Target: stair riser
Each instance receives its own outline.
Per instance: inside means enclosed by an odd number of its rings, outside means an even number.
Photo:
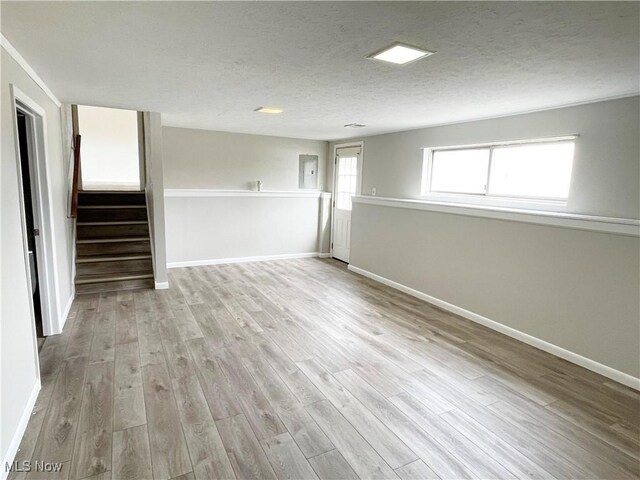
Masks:
[[[106,243],[77,244],[77,256],[94,255],[119,254],[140,253],[150,253],[150,242],[146,240],[144,241],[120,242]]]
[[[112,238],[132,236],[148,236],[149,233],[148,224],[142,224],[138,225],[115,225],[93,226],[77,226],[77,239],[100,238]]]
[[[102,262],[80,263],[76,264],[76,274],[79,275],[106,274],[112,273],[116,274],[145,273],[153,273],[153,271],[151,259],[145,259],[143,260],[132,260],[116,261]]]
[[[84,294],[104,292],[127,290],[145,289],[154,288],[155,284],[153,279],[138,279],[134,280],[130,280],[110,282],[101,282],[97,283],[76,285],[76,294]]]
[[[88,193],[80,192],[78,198],[78,205],[145,205],[146,201],[144,192],[140,193]]]
[[[124,208],[102,209],[83,208],[78,209],[77,220],[79,222],[113,221],[139,221],[147,219],[147,213],[145,208]]]

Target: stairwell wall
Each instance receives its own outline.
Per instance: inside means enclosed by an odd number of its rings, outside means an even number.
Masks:
[[[163,165],[162,158],[162,137],[161,114],[156,112],[143,112],[143,127],[145,170],[145,188],[149,221],[149,228],[153,260],[154,276],[156,288],[163,289],[168,287],[166,242]]]

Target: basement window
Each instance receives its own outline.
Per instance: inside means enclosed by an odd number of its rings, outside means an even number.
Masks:
[[[510,199],[519,202],[535,202],[557,204],[566,204],[569,192],[574,154],[575,136],[514,142],[425,149],[422,194],[430,199],[451,200],[465,203],[508,204]]]

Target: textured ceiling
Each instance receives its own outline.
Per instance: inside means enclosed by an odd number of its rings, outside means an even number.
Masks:
[[[635,93],[639,88],[640,36],[639,3],[585,2],[96,2],[1,2],[1,30],[62,101],[161,112],[166,125],[306,138],[337,139],[541,109]],[[403,66],[387,65],[364,57],[396,40],[437,51],[437,55]],[[258,106],[283,107],[282,115],[268,115],[252,112]],[[353,121],[368,127],[356,130],[342,128]]]

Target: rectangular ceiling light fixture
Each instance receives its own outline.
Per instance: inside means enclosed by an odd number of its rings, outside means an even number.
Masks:
[[[279,108],[269,107],[260,107],[256,109],[253,111],[261,113],[278,114],[283,113],[283,110]]]
[[[368,56],[367,58],[378,60],[401,65],[432,55],[436,52],[426,50],[421,48],[400,43],[397,42],[390,46]]]

